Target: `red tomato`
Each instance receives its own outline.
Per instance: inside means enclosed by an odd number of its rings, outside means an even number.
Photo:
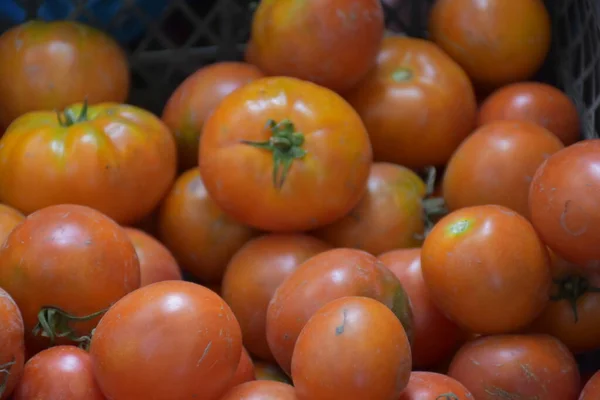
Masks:
[[[337,247],[356,248],[375,254],[400,248],[417,247],[421,244],[424,232],[424,226],[422,201],[425,195],[426,187],[424,183],[417,174],[404,167],[388,163],[376,163],[372,165],[367,184],[367,193],[353,210],[345,217],[315,232],[316,236]]]
[[[0,114],[0,131],[7,127],[14,119],[28,112],[47,109],[62,109],[72,104],[86,99],[91,104],[113,101],[121,103],[125,101],[129,93],[130,74],[126,56],[115,41],[103,33],[93,28],[74,21],[65,21],[45,22],[36,20],[24,23],[5,32],[0,37]]]
[[[9,294],[0,287],[0,393],[0,400],[5,400],[9,398],[22,374],[25,355],[24,330],[23,320],[17,305]]]
[[[0,249],[0,284],[14,299],[22,313],[29,350],[35,352],[53,343],[65,344],[89,335],[97,323],[101,313],[122,297],[140,286],[140,269],[135,250],[125,231],[112,220],[91,208],[75,205],[58,205],[45,208],[30,215],[12,231]],[[49,326],[41,324],[43,319]]]
[[[252,381],[236,386],[224,395],[220,400],[297,400],[294,387],[285,383],[270,381]]]
[[[536,82],[522,82],[509,85],[499,89],[488,97],[481,106],[479,111],[478,124],[483,125],[493,121],[502,120],[516,120],[532,122],[542,126],[554,134],[566,145],[572,144],[579,139],[581,126],[577,109],[571,99],[558,89],[547,84]]]
[[[89,353],[75,346],[57,346],[43,351],[28,360],[23,371],[23,375],[16,389],[12,400],[62,399],[69,400],[83,399],[88,400],[106,400],[95,381],[93,373]]]
[[[528,198],[531,181],[538,167],[550,156],[563,148],[561,141],[549,131],[542,127],[526,121],[494,121],[479,128],[463,142],[453,155],[446,168],[443,183],[443,192],[447,207],[451,210],[472,206],[491,204],[501,205],[511,209],[529,218]]]
[[[432,40],[445,50],[450,56],[463,66],[475,83],[486,89],[493,89],[510,83],[529,79],[536,73],[545,60],[550,48],[551,36],[551,26],[550,17],[542,0],[437,0],[430,11],[429,30]]]
[[[4,204],[0,204],[0,243],[3,243],[14,228],[26,218],[22,213],[15,209]]]
[[[230,391],[233,388],[243,384],[250,381],[254,381],[255,379],[254,365],[253,362],[245,348],[242,347],[242,353],[236,370],[233,376],[226,387],[222,392],[222,396],[216,396],[215,399],[221,400],[223,395]]]
[[[551,336],[543,335],[499,335],[480,338],[466,344],[456,355],[451,363],[448,375],[462,383],[472,394],[475,399],[532,399],[555,400],[577,400],[580,378],[576,362],[573,356],[561,342]]]
[[[57,204],[81,204],[97,209],[122,224],[134,223],[150,213],[167,192],[175,176],[176,164],[176,152],[173,138],[168,129],[159,119],[148,112],[133,106],[107,103],[94,106],[75,105],[66,109],[62,115],[52,111],[35,111],[24,115],[13,122],[0,141],[0,200],[28,214],[44,207]]]
[[[259,360],[254,360],[255,371],[255,375],[257,380],[263,380],[276,381],[291,384],[292,382],[283,370],[276,364],[268,362],[263,362]]]
[[[410,345],[402,324],[388,307],[376,300],[365,297],[354,297],[350,296],[334,300],[319,309],[308,321],[299,335],[294,349],[291,367],[292,376],[299,400],[326,399],[364,400],[369,399],[396,399],[408,383],[411,369],[411,356]]]
[[[200,155],[200,171],[209,194],[224,211],[241,222],[268,231],[289,232],[313,229],[329,224],[344,216],[358,203],[365,192],[372,156],[368,134],[358,114],[340,96],[329,90],[311,83],[292,78],[276,77],[256,80],[235,91],[222,101],[205,124],[201,138]]]
[[[159,236],[175,257],[182,268],[208,284],[220,283],[228,262],[238,249],[257,234],[254,230],[236,221],[220,209],[209,196],[197,168],[184,173],[178,178],[161,206],[159,217]]]
[[[473,396],[461,383],[454,379],[442,374],[431,372],[418,372],[416,371],[411,373],[408,385],[397,400],[474,400]]]
[[[375,161],[391,162],[411,168],[420,168],[432,165],[441,166],[447,162],[453,152],[475,126],[477,107],[473,89],[466,72],[440,49],[429,41],[405,37],[394,36],[385,38],[377,59],[377,64],[362,82],[346,95],[346,99],[350,102],[362,117],[372,142]]]
[[[504,207],[493,205],[486,205],[460,209],[448,215],[438,222],[427,237],[422,248],[421,260],[423,277],[432,299],[442,312],[458,325],[471,332],[485,334],[495,334],[516,331],[523,328],[539,315],[548,302],[552,283],[547,250],[528,221],[523,217]]]
[[[360,296],[371,297],[383,303],[395,313],[405,327],[408,337],[412,342],[413,334],[412,321],[413,317],[409,300],[399,280],[375,257],[363,251],[350,249],[334,249],[317,254],[303,263],[279,286],[270,302],[267,312],[266,332],[269,346],[279,365],[289,374],[292,356],[298,336],[306,323],[317,310],[331,301],[346,296]]]
[[[600,161],[600,139],[582,141],[566,148],[553,155],[538,168],[530,187],[529,202],[532,223],[544,242],[560,256],[578,265],[585,267],[600,267],[600,209],[598,205],[600,198],[600,176],[596,167]]]
[[[263,360],[275,361],[266,339],[266,316],[269,303],[280,284],[297,269],[299,265],[314,255],[330,249],[329,245],[313,237],[299,234],[272,234],[259,237],[250,241],[236,253],[228,265],[222,284],[222,296],[232,309],[241,326],[245,346],[253,354]]]
[[[411,346],[413,363],[414,367],[427,368],[434,367],[447,360],[465,339],[466,335],[458,326],[443,315],[433,303],[423,280],[420,257],[421,249],[392,250],[379,256],[379,260],[389,268],[398,278],[405,289],[410,300],[413,312],[413,319],[414,339]]]
[[[582,391],[578,400],[595,400],[600,398],[600,371],[598,371],[590,378],[584,387]]]
[[[91,342],[90,351],[95,376],[106,397],[115,400],[150,399],[160,400],[196,398],[206,400],[215,400],[227,386],[237,369],[242,351],[241,334],[239,325],[227,304],[212,291],[194,283],[179,281],[163,281],[139,289],[117,302],[104,316],[97,327]]]
[[[125,228],[125,231],[135,248],[140,264],[141,282],[141,286],[146,286],[152,283],[168,280],[181,280],[182,276],[177,263],[173,256],[165,246],[157,240],[143,231],[132,228]]]
[[[225,97],[236,89],[253,80],[265,76],[254,65],[238,62],[221,62],[201,68],[191,75],[175,90],[167,102],[163,112],[162,119],[171,130],[175,138],[178,147],[179,163],[182,170],[187,170],[198,165],[198,148],[200,135],[205,121],[214,108]]]
[[[299,2],[295,0],[262,0],[253,16],[252,31],[252,60],[269,75],[290,76],[311,81],[337,91],[345,91],[355,85],[372,67],[384,33],[384,14],[379,0],[330,0],[326,2],[311,0]]]

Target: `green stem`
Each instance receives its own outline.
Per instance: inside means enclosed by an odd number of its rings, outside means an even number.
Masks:
[[[458,396],[455,393],[449,392],[437,396],[435,400],[460,400]]]
[[[91,336],[79,336],[70,325],[71,322],[83,322],[91,320],[105,313],[109,309],[104,309],[86,316],[80,317],[72,315],[57,307],[49,306],[42,308],[38,314],[38,322],[32,332],[34,336],[48,337],[52,346],[58,338],[65,338],[81,344],[89,342]]]
[[[73,110],[71,108],[67,108],[62,114],[58,111],[56,111],[59,124],[63,127],[68,127],[73,125],[77,123],[83,122],[88,120],[88,103],[87,98],[84,101],[81,109],[79,115],[75,115]]]
[[[587,293],[600,293],[600,288],[592,286],[586,278],[578,275],[571,275],[561,279],[556,279],[552,282],[558,287],[557,293],[551,295],[550,300],[553,301],[559,301],[566,300],[572,308],[575,323],[579,321],[577,306],[578,299]]]
[[[9,362],[1,365],[0,366],[0,374],[3,374],[2,380],[0,382],[0,397],[1,399],[4,393],[5,393],[9,378],[10,378],[10,371],[12,367],[16,362],[14,355],[13,354],[12,361]]]

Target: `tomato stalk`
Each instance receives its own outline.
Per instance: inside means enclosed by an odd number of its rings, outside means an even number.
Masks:
[[[57,307],[48,306],[42,308],[38,314],[38,322],[32,332],[35,336],[39,335],[50,339],[51,345],[54,345],[56,338],[67,338],[78,343],[86,343],[90,341],[90,336],[80,336],[71,328],[70,324],[72,321],[79,322],[89,321],[105,313],[108,309],[104,309],[86,316],[80,317],[72,315]]]
[[[435,400],[460,400],[458,396],[455,394],[451,392],[447,393],[445,393],[438,396],[437,396]]]
[[[274,187],[278,190],[282,188],[294,160],[303,158],[307,154],[306,150],[302,148],[305,139],[303,134],[295,131],[295,126],[290,120],[286,119],[278,123],[273,120],[269,120],[266,127],[271,130],[272,134],[271,138],[267,141],[263,142],[242,141],[242,143],[273,152],[273,181]]]
[[[587,293],[600,293],[600,288],[591,286],[588,280],[584,277],[576,275],[572,275],[565,278],[559,279],[555,279],[554,282],[558,287],[558,292],[550,297],[550,301],[559,301],[564,300],[568,301],[572,308],[575,322],[578,322],[577,300]]]
[[[75,115],[73,109],[69,108],[62,114],[58,111],[56,111],[59,124],[63,127],[68,127],[73,125],[77,123],[83,122],[88,120],[88,104],[87,99],[84,101],[81,109],[79,115]]]
[[[9,362],[1,365],[0,366],[0,374],[3,374],[3,378],[0,382],[0,397],[2,397],[5,392],[9,377],[10,377],[10,371],[13,365],[14,365],[16,361],[14,356],[13,354],[12,361]]]

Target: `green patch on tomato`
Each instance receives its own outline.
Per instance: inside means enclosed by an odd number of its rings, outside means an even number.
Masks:
[[[466,233],[472,229],[475,224],[475,220],[470,218],[462,218],[457,220],[445,227],[445,231],[447,236],[457,237],[462,235]]]

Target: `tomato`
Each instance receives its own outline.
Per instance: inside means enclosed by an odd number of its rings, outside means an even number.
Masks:
[[[486,89],[493,89],[510,83],[529,79],[536,73],[545,60],[550,48],[551,36],[551,28],[550,17],[542,0],[437,0],[430,11],[429,29],[430,37],[464,68],[476,84]]]
[[[600,398],[600,371],[598,371],[590,378],[584,387],[582,391],[578,400],[595,400]]]
[[[13,229],[20,223],[26,218],[22,213],[15,209],[6,205],[0,203],[0,243],[3,243]]]
[[[242,348],[241,356],[236,370],[233,376],[228,383],[228,384],[222,391],[221,396],[216,396],[215,399],[221,399],[223,395],[227,393],[231,389],[249,381],[254,381],[255,379],[254,365],[253,362],[245,348]]]
[[[445,315],[464,329],[474,333],[493,334],[512,332],[523,328],[539,315],[548,302],[552,281],[547,250],[528,221],[518,214],[504,207],[495,205],[486,205],[464,208],[449,214],[437,223],[426,238],[422,248],[421,259],[422,274],[432,300]]]
[[[10,233],[0,250],[0,286],[10,294],[18,305],[23,317],[26,337],[34,352],[54,343],[65,344],[89,335],[99,319],[101,313],[122,297],[140,286],[140,266],[135,250],[125,231],[113,221],[99,212],[85,206],[73,205],[58,205],[45,208],[30,215]]]
[[[94,378],[89,353],[75,346],[57,346],[43,351],[28,360],[23,371],[22,377],[15,391],[13,400],[56,399],[71,399],[104,400],[104,396],[96,383]]]
[[[424,226],[422,201],[426,191],[425,183],[412,171],[404,167],[388,163],[373,163],[367,184],[367,193],[349,215],[315,232],[315,235],[337,247],[356,248],[375,254],[400,248],[418,247],[421,243],[424,232]]]
[[[348,400],[381,399],[396,399],[408,383],[411,369],[411,354],[409,341],[400,321],[388,307],[376,300],[370,298],[349,296],[334,300],[319,309],[308,321],[298,337],[293,354],[291,368],[292,376],[299,400],[320,399],[344,399]]]
[[[266,339],[266,316],[269,303],[275,292],[282,282],[296,270],[299,265],[314,255],[330,249],[329,245],[313,237],[299,234],[270,234],[251,240],[234,255],[227,268],[222,285],[222,296],[232,309],[241,326],[245,346],[253,354],[263,360],[275,361]]]
[[[494,121],[479,128],[461,144],[448,163],[443,180],[443,192],[447,207],[451,210],[472,206],[491,204],[503,205],[529,218],[528,198],[531,181],[538,167],[550,156],[563,148],[561,141],[549,131],[542,127],[526,121]]]
[[[592,139],[574,144],[556,153],[542,164],[534,175],[529,194],[529,205],[533,226],[546,244],[561,257],[583,267],[600,267],[600,210],[598,206],[600,186],[600,175],[596,170],[596,166],[600,160],[600,139]]]
[[[556,400],[576,400],[579,388],[579,374],[574,357],[560,341],[548,335],[498,335],[480,338],[465,345],[454,357],[448,375],[462,383],[472,394],[475,399],[533,399]]]
[[[0,141],[0,201],[14,207],[27,214],[47,206],[58,204],[81,204],[97,209],[123,225],[136,222],[151,212],[166,193],[175,177],[176,157],[174,141],[168,129],[159,119],[148,112],[133,106],[110,103],[89,106],[79,104],[68,108],[61,114],[51,111],[37,111],[26,114],[13,122]]]
[[[126,400],[151,398],[157,400],[193,398],[213,400],[225,389],[237,369],[242,351],[241,332],[235,317],[225,302],[212,291],[194,283],[182,281],[163,281],[139,289],[120,300],[101,319],[92,338],[90,349],[94,371],[97,381],[106,397],[115,400]]]
[[[581,125],[578,112],[573,101],[566,95],[556,88],[547,84],[536,82],[522,82],[509,85],[499,89],[490,95],[483,103],[480,108],[478,118],[478,124],[483,125],[496,120],[518,120],[531,122],[542,126],[552,132],[566,145],[572,144],[578,140],[580,135]]]
[[[36,20],[24,23],[5,32],[0,37],[0,117],[0,131],[7,127],[14,119],[30,111],[49,109],[62,109],[72,104],[86,99],[91,104],[111,101],[121,103],[125,101],[128,95],[130,83],[129,69],[126,56],[115,41],[100,31],[86,25],[72,21],[45,22]]]
[[[159,214],[159,236],[175,257],[181,267],[206,283],[220,283],[228,262],[238,249],[257,234],[254,230],[236,221],[220,209],[209,196],[197,167],[184,173],[178,178],[163,202]]]
[[[391,162],[411,168],[420,168],[432,165],[443,166],[456,148],[475,126],[477,107],[474,91],[467,75],[455,62],[433,43],[420,39],[396,36],[392,36],[384,39],[375,67],[364,80],[345,96],[362,117],[372,142],[375,160]]]
[[[431,372],[420,372],[416,371],[411,373],[408,385],[397,400],[474,400],[473,396],[461,383],[454,379],[442,374]]]
[[[221,62],[201,68],[184,80],[169,98],[163,111],[162,119],[171,130],[178,146],[179,162],[181,169],[187,170],[198,165],[198,149],[200,133],[205,122],[210,113],[221,100],[236,89],[253,80],[264,76],[256,66],[239,62]]]
[[[399,280],[375,257],[363,251],[343,248],[326,251],[316,255],[301,264],[277,289],[268,307],[266,326],[267,341],[274,357],[283,370],[289,374],[293,350],[300,331],[315,312],[324,305],[338,298],[348,296],[360,296],[371,297],[381,302],[391,309],[401,321],[411,342],[413,337],[412,321],[413,317],[409,300]]]
[[[17,305],[9,294],[0,287],[0,400],[5,400],[9,398],[21,376],[25,357],[24,328],[22,317]]]
[[[257,380],[263,380],[276,381],[291,384],[292,382],[283,370],[276,364],[268,362],[264,362],[259,360],[255,360],[254,363],[255,371],[255,375]]]
[[[420,260],[421,250],[417,248],[391,251],[378,256],[379,260],[391,270],[399,279],[406,291],[411,303],[413,312],[413,321],[414,339],[412,343],[412,358],[414,367],[427,368],[435,367],[450,357],[453,353],[465,339],[466,335],[458,326],[443,315],[434,304],[431,299],[423,279]]]
[[[290,232],[314,229],[331,223],[347,214],[358,203],[365,192],[372,156],[368,134],[358,114],[340,96],[329,90],[312,83],[292,78],[275,77],[256,80],[235,91],[221,102],[204,125],[200,148],[200,171],[209,194],[224,211],[241,222],[267,231]]]
[[[125,231],[135,248],[140,264],[141,282],[141,286],[146,286],[152,283],[167,280],[181,280],[182,276],[177,263],[173,256],[165,246],[157,240],[143,231],[132,228],[125,228]]]
[[[285,383],[270,381],[251,381],[235,387],[225,394],[220,400],[297,400],[294,387]]]
[[[332,0],[325,2],[318,0],[311,0],[299,2],[295,0],[262,0],[254,15],[251,29],[252,45],[252,58],[267,75],[290,76],[311,81],[336,91],[345,91],[355,85],[372,67],[384,33],[384,16],[382,7],[379,0]]]

